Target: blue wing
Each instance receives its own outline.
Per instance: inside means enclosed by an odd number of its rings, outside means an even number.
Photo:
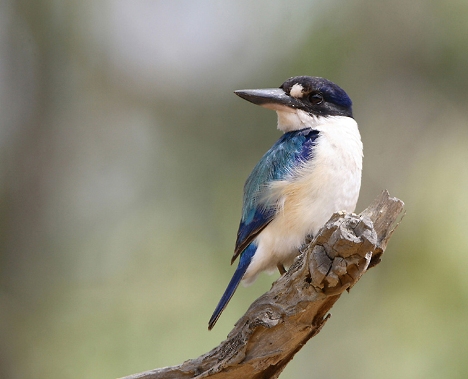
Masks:
[[[282,180],[289,176],[298,165],[312,157],[314,144],[320,132],[309,129],[305,129],[297,131],[285,133],[262,158],[252,171],[244,187],[244,200],[242,216],[238,232],[235,252],[231,264],[240,253],[239,264],[234,274],[216,308],[209,322],[208,329],[212,329],[233,295],[249,266],[257,248],[256,244],[252,242],[255,238],[272,220],[276,212],[276,204],[260,203],[264,191],[268,189],[268,184],[275,180]]]
[[[231,263],[242,253],[255,238],[272,220],[276,212],[276,204],[260,203],[261,199],[268,188],[269,183],[276,180],[282,180],[291,175],[294,169],[303,162],[309,160],[313,154],[314,143],[319,135],[318,131],[309,128],[285,133],[267,152],[256,165],[247,180],[244,187],[243,209],[242,216],[238,232],[235,250]]]

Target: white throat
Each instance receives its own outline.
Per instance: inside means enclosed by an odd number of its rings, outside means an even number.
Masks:
[[[312,128],[314,129],[318,126],[323,124],[327,122],[327,117],[319,116],[314,116],[302,110],[283,107],[282,109],[275,109],[277,113],[278,117],[278,129],[284,132],[284,133],[292,131],[299,130],[306,128]]]

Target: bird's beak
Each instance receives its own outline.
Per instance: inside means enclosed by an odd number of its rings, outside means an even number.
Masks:
[[[233,93],[248,101],[254,104],[262,106],[269,109],[278,110],[290,110],[300,108],[301,104],[298,100],[288,95],[280,88],[273,88],[269,89],[238,90]]]

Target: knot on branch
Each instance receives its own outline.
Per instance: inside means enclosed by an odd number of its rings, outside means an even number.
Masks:
[[[334,295],[352,287],[359,279],[369,266],[374,252],[380,252],[378,244],[377,234],[373,228],[373,224],[369,217],[352,214],[335,213],[322,230],[316,240],[309,245],[307,251],[311,255],[308,257],[311,283],[314,287],[321,290],[327,295]]]

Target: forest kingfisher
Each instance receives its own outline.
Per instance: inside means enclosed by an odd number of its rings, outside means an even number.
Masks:
[[[234,252],[231,265],[239,255],[238,266],[210,320],[208,330],[212,329],[241,281],[247,285],[253,282],[261,271],[273,272],[277,267],[281,274],[285,273],[285,266],[290,266],[308,237],[314,237],[336,211],[354,212],[358,198],[361,182],[363,148],[357,124],[353,117],[351,101],[345,91],[331,81],[320,77],[298,76],[287,80],[279,88],[267,89],[239,90],[234,93],[249,102],[277,111],[278,129],[284,133],[259,161],[249,176],[244,186],[243,209]]]

